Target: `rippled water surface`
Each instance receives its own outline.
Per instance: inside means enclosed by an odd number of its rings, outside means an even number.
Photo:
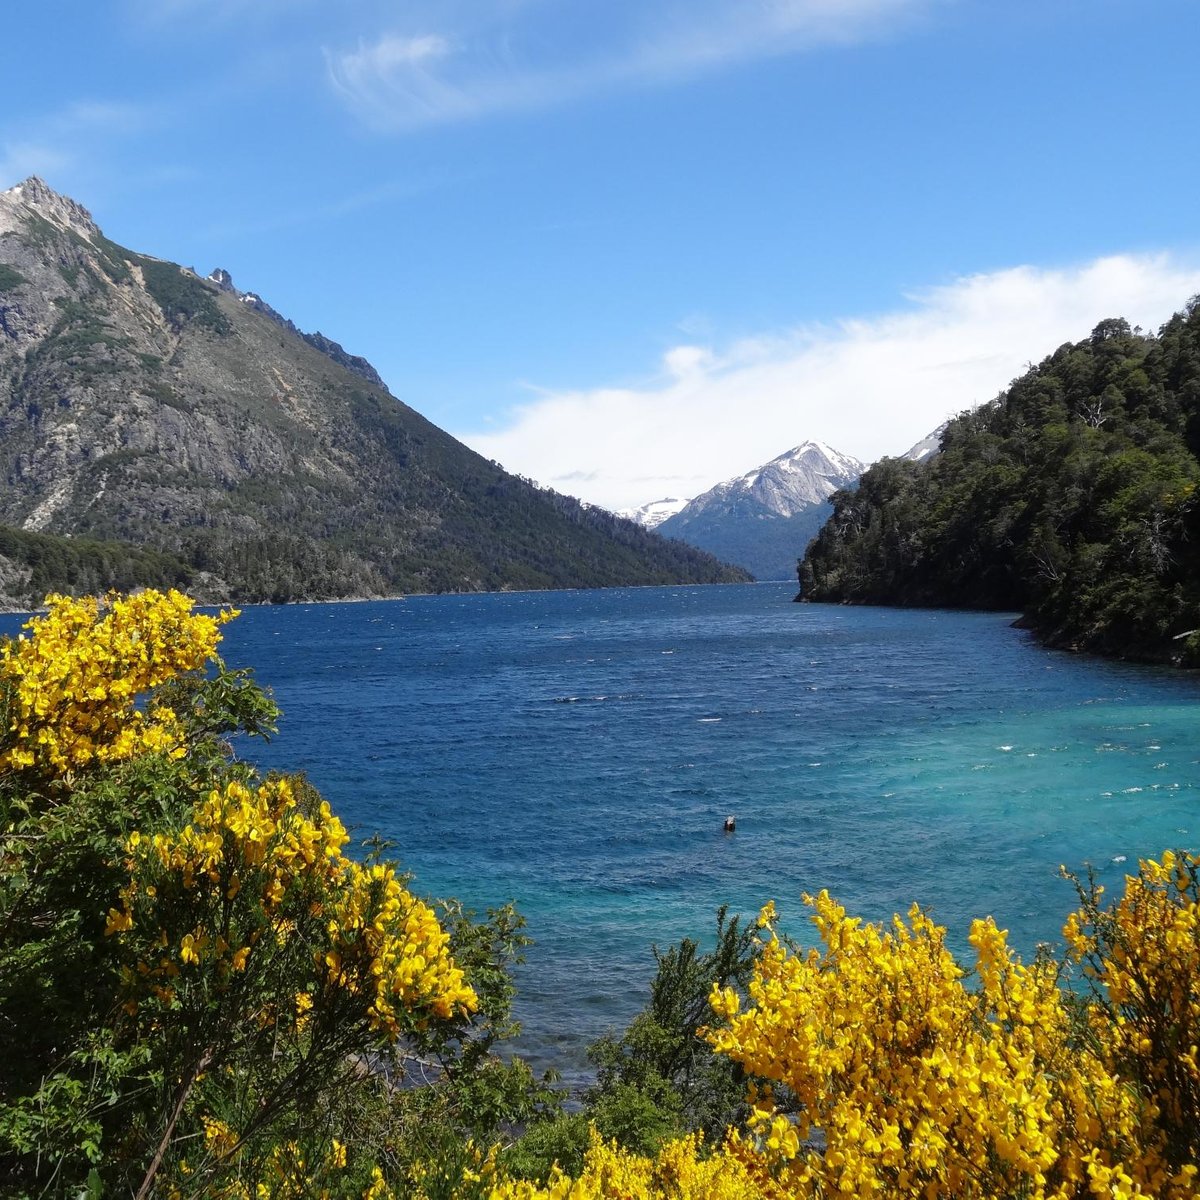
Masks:
[[[653,964],[649,946],[710,932],[718,904],[751,914],[773,896],[791,933],[806,936],[799,894],[827,887],[854,912],[882,919],[920,899],[962,944],[971,917],[993,913],[1023,952],[1056,936],[1073,894],[1056,867],[1091,862],[1114,884],[1138,856],[1200,841],[1199,679],[1189,675],[1080,658],[1039,648],[1004,615],[795,605],[786,584],[408,598],[390,602],[249,609],[227,629],[224,655],[231,665],[252,665],[285,710],[280,737],[253,752],[264,764],[306,770],[350,826],[392,838],[423,894],[460,896],[476,908],[516,899],[536,940],[521,978],[522,1049],[539,1063],[576,1068],[588,1041],[640,1008]],[[728,813],[737,815],[736,834],[721,832]]]

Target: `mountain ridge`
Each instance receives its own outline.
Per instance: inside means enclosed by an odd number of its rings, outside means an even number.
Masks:
[[[175,264],[131,251],[107,239],[84,207],[34,177],[0,194],[0,524],[28,532],[148,548],[182,565],[211,599],[318,599],[411,592],[730,581],[746,576],[564,495],[543,491],[485,460],[390,394],[369,365],[321,334],[305,335],[257,296]]]
[[[819,441],[807,440],[751,471],[721,482],[688,502],[679,512],[661,521],[656,531],[707,550],[721,558],[745,567],[758,579],[785,579],[794,577],[796,565],[810,539],[814,537],[832,511],[828,497],[856,480],[864,469],[863,463]]]

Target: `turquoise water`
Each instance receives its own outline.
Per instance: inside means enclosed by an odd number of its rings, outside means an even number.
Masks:
[[[992,913],[1024,952],[1056,936],[1073,894],[1056,867],[1092,863],[1115,884],[1129,864],[1168,845],[1196,845],[1200,796],[1197,677],[1043,651],[1005,615],[794,605],[788,584],[411,598],[388,603],[252,609],[229,628],[226,657],[256,668],[286,711],[282,732],[264,760],[306,770],[351,824],[392,837],[422,892],[458,895],[476,907],[517,899],[536,941],[520,983],[525,1052],[539,1062],[575,1069],[589,1040],[636,1012],[652,969],[650,945],[708,933],[720,903],[750,914],[773,896],[792,933],[806,935],[799,894],[827,887],[853,911],[878,920],[921,900],[962,944],[971,917]],[[721,832],[726,813],[737,816],[736,834]]]
[[[1142,855],[1200,842],[1200,737],[1196,734],[1200,677],[1043,651],[1005,615],[794,605],[788,584],[408,598],[392,602],[251,609],[226,629],[225,659],[254,668],[285,710],[280,736],[268,748],[246,748],[266,765],[304,769],[356,831],[391,837],[422,894],[459,896],[478,909],[515,898],[536,941],[521,976],[522,1050],[537,1063],[577,1071],[587,1042],[639,1009],[653,965],[650,945],[709,933],[718,904],[751,914],[774,897],[790,933],[807,936],[799,894],[827,887],[852,911],[880,920],[920,899],[962,945],[971,917],[992,913],[1024,954],[1057,934],[1074,896],[1056,868],[1093,863],[1111,885]],[[728,812],[737,815],[737,833],[721,833]]]

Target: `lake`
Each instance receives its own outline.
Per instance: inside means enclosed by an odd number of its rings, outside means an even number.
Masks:
[[[304,769],[355,831],[389,837],[423,895],[456,895],[477,909],[516,899],[535,941],[520,977],[522,1049],[536,1064],[578,1071],[587,1042],[640,1009],[653,968],[651,944],[710,935],[719,904],[752,915],[774,897],[789,933],[808,937],[800,893],[827,888],[853,912],[882,920],[920,900],[963,948],[971,917],[993,914],[1023,954],[1056,937],[1074,896],[1056,870],[1092,863],[1112,887],[1140,856],[1195,844],[1200,783],[1199,678],[1170,670],[1107,662],[1042,649],[1006,615],[792,604],[792,585],[760,585],[417,597],[389,602],[251,609],[226,629],[226,661],[253,666],[285,710],[279,738],[255,756],[265,765]],[[735,834],[722,833],[727,814],[737,817]]]
[[[456,895],[477,909],[515,899],[536,941],[520,974],[521,1051],[539,1067],[555,1065],[577,1080],[587,1042],[640,1009],[653,968],[651,944],[710,935],[719,904],[752,916],[773,897],[789,933],[808,939],[800,893],[827,887],[851,912],[881,920],[919,900],[962,947],[972,917],[993,914],[1023,955],[1056,937],[1075,895],[1056,870],[1093,863],[1111,890],[1139,857],[1198,842],[1200,678],[1171,670],[1107,662],[1042,649],[1004,614],[795,605],[791,584],[416,597],[388,602],[253,608],[227,627],[223,653],[232,666],[252,666],[285,711],[279,737],[268,746],[244,747],[264,766],[305,770],[355,833],[391,838],[421,895]],[[721,831],[727,814],[737,817],[736,833]]]

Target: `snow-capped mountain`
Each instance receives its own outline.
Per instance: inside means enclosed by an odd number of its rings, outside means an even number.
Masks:
[[[941,448],[941,438],[949,422],[945,422],[899,457],[916,462],[923,462],[939,453]]]
[[[865,469],[863,463],[818,441],[807,441],[751,472],[719,484],[691,501],[679,515],[691,518],[711,509],[749,502],[776,516],[789,517],[825,500],[835,491],[858,478]]]
[[[652,531],[665,521],[679,512],[688,504],[688,500],[683,498],[664,498],[637,507],[618,510],[616,515],[625,519],[631,520]]]
[[[798,558],[832,511],[827,498],[839,489],[853,484],[866,468],[861,462],[818,441],[807,441],[747,474],[725,481],[687,503],[676,515],[666,517],[656,528],[660,534],[706,549],[724,560],[744,567],[760,579],[785,579],[794,576]]]

